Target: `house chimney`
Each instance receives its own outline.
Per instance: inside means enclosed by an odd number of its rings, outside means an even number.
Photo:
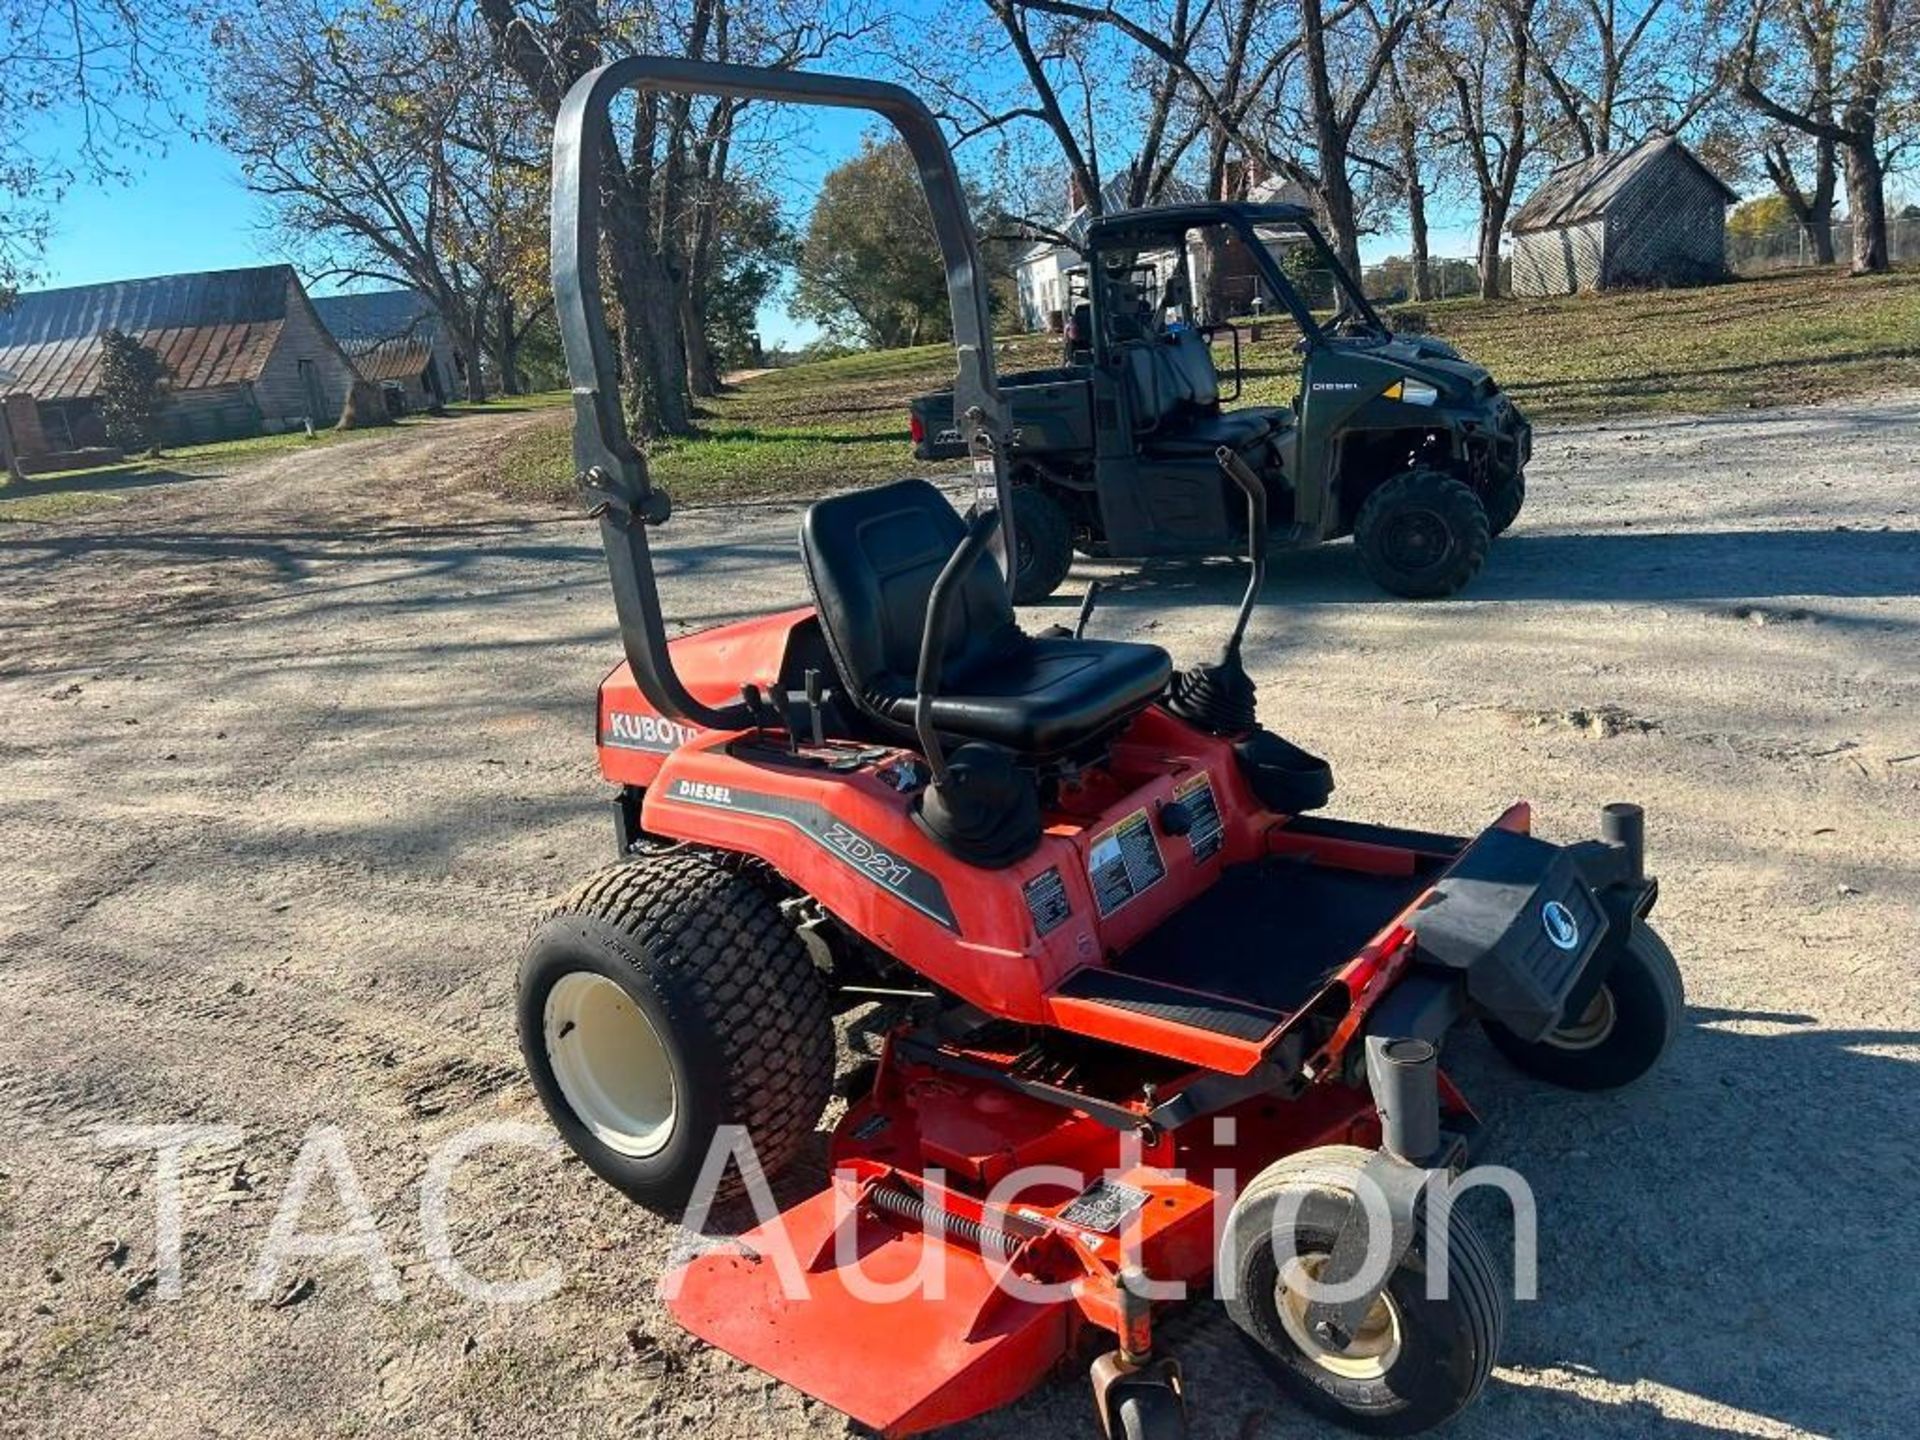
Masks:
[[[1223,190],[1222,199],[1229,202],[1244,201],[1248,196],[1247,161],[1230,158],[1225,161],[1222,182]]]
[[[1076,213],[1088,205],[1089,195],[1078,171],[1070,171],[1068,185],[1069,214]]]

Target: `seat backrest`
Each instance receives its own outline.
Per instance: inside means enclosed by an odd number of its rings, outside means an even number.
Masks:
[[[1122,370],[1132,401],[1134,427],[1137,432],[1149,433],[1159,428],[1163,421],[1181,406],[1184,397],[1178,386],[1178,376],[1169,368],[1162,344],[1150,339],[1129,342],[1120,348]]]
[[[1218,375],[1207,339],[1196,329],[1185,326],[1169,333],[1164,343],[1170,366],[1179,374],[1185,403],[1196,408],[1209,410],[1218,405],[1220,397]]]
[[[799,533],[804,562],[829,648],[855,703],[886,720],[885,703],[912,694],[931,590],[942,568],[966,535],[966,524],[941,492],[923,479],[912,479],[816,501],[805,513]],[[986,552],[964,580],[951,619],[945,659],[951,669],[1003,642],[1016,625],[1010,595],[995,558]]]

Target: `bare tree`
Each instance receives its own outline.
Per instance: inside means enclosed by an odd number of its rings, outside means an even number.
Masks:
[[[0,305],[19,285],[35,278],[48,234],[52,208],[75,181],[105,184],[127,179],[138,161],[163,149],[170,138],[190,124],[184,110],[198,73],[193,60],[201,51],[202,12],[184,0],[70,0],[54,5],[39,0],[0,0],[0,165]]]
[[[217,37],[225,60],[214,95],[215,133],[239,159],[250,189],[267,199],[279,235],[321,277],[373,280],[415,288],[433,300],[463,358],[469,399],[486,394],[480,361],[491,324],[508,314],[512,237],[526,243],[530,202],[536,215],[543,164],[539,144],[485,83],[491,47],[484,32],[463,26],[452,8],[343,14],[321,0],[272,0],[246,23],[224,26]]]
[[[702,187],[722,181],[727,150],[712,138],[713,102],[649,93],[635,97],[631,125],[610,128],[606,150],[620,159],[601,175],[605,252],[621,319],[620,338],[631,424],[638,435],[692,433],[688,335],[701,284],[689,270],[703,250],[686,217],[698,212]],[[603,61],[626,53],[647,52],[791,68],[816,60],[870,28],[859,12],[837,1],[807,4],[799,0],[694,0],[616,12],[598,0],[476,0],[509,68],[544,114],[554,116],[570,84]],[[720,133],[730,134],[739,106],[719,101]],[[691,345],[705,384],[711,362],[699,359],[704,336]]]
[[[1797,11],[1778,0],[1756,0],[1733,65],[1738,96],[1767,119],[1819,141],[1828,141],[1843,155],[1852,237],[1852,268],[1856,274],[1885,271],[1889,264],[1884,186],[1888,137],[1882,134],[1883,116],[1909,114],[1915,99],[1916,27],[1912,0],[1800,0]],[[1828,83],[1817,81],[1796,100],[1780,83],[1790,75],[1818,75],[1822,65],[1830,67]]]
[[[1538,0],[1466,0],[1423,32],[1423,51],[1445,71],[1453,102],[1443,138],[1464,160],[1477,206],[1478,235],[1477,258],[1482,298],[1499,296],[1500,242],[1520,183],[1538,136],[1533,116],[1534,58],[1532,24]]]

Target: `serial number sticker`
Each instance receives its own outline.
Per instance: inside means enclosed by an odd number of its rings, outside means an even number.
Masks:
[[[1085,1230],[1108,1235],[1116,1233],[1128,1218],[1146,1204],[1150,1197],[1147,1192],[1134,1187],[1101,1178],[1096,1180],[1059,1215],[1061,1220]]]
[[[1184,804],[1192,818],[1192,825],[1187,836],[1194,862],[1203,861],[1220,851],[1224,841],[1224,826],[1208,774],[1203,771],[1174,786],[1173,799]]]
[[[1043,938],[1069,919],[1071,915],[1071,902],[1058,867],[1051,867],[1046,871],[1030,880],[1023,887],[1023,893],[1038,935]]]
[[[1109,916],[1166,876],[1166,870],[1146,808],[1141,808],[1094,837],[1088,852],[1088,874],[1101,917]]]

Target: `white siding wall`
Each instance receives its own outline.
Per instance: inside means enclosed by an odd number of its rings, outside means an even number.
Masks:
[[[1571,226],[1532,232],[1515,237],[1512,256],[1512,291],[1517,296],[1563,295],[1596,288],[1600,282],[1605,241],[1605,223],[1598,219]]]
[[[263,427],[271,433],[297,428],[309,416],[317,428],[329,428],[337,422],[356,373],[329,332],[321,324],[298,282],[290,282],[286,318],[280,335],[253,388]],[[310,387],[302,362],[310,364],[313,379]],[[315,414],[315,399],[322,407]]]

